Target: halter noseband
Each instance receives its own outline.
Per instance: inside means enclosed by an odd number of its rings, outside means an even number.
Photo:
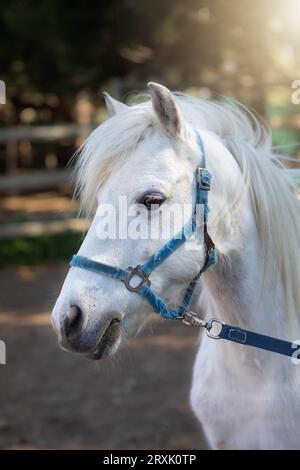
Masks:
[[[210,267],[216,264],[217,260],[216,250],[214,244],[209,235],[207,230],[208,208],[208,192],[210,188],[211,175],[206,168],[205,150],[201,137],[197,133],[197,141],[202,157],[202,165],[197,167],[195,173],[196,190],[193,210],[192,215],[192,221],[182,228],[180,232],[167,242],[162,248],[157,251],[142,265],[138,265],[134,267],[129,266],[127,269],[123,269],[105,264],[79,255],[74,255],[70,263],[71,266],[89,270],[113,278],[121,280],[129,291],[137,293],[146,299],[157,314],[158,312],[162,318],[171,319],[186,319],[189,324],[191,320],[188,313],[195,293],[197,282],[201,275]],[[174,309],[169,308],[165,302],[151,289],[151,281],[149,277],[153,270],[161,264],[192,235],[196,233],[197,229],[197,223],[196,219],[197,209],[199,205],[203,205],[203,228],[205,255],[205,260],[203,265],[197,274],[190,282],[183,296],[182,302],[178,308]],[[136,277],[140,279],[138,285],[133,286],[132,281]]]

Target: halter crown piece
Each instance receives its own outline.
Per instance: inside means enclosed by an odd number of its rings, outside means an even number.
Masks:
[[[195,174],[196,188],[191,222],[182,228],[180,232],[166,243],[163,247],[153,254],[144,264],[124,269],[98,262],[79,255],[74,255],[70,263],[71,266],[88,270],[122,281],[129,291],[139,294],[147,300],[155,312],[160,314],[161,318],[172,319],[181,319],[185,325],[192,326],[204,327],[208,336],[214,339],[223,339],[277,353],[300,360],[300,346],[295,343],[264,335],[227,324],[215,318],[205,321],[189,310],[195,293],[197,282],[202,274],[217,263],[217,258],[215,246],[207,231],[208,207],[208,192],[210,188],[211,175],[206,168],[205,149],[200,135],[196,133],[198,146],[202,157],[202,165],[196,167]],[[151,288],[151,281],[148,276],[192,235],[197,232],[197,222],[196,217],[198,205],[203,205],[203,230],[205,253],[205,262],[197,274],[188,285],[178,308],[172,310]],[[137,285],[131,282],[140,279]]]
[[[78,255],[74,255],[70,263],[71,266],[93,271],[119,280],[123,282],[129,291],[139,294],[147,300],[157,314],[158,312],[162,318],[171,319],[182,319],[188,324],[193,324],[193,321],[202,321],[197,317],[188,313],[195,293],[197,282],[201,275],[210,267],[216,264],[217,260],[216,250],[214,244],[209,235],[207,230],[208,208],[208,192],[210,188],[211,175],[206,168],[205,150],[203,142],[199,134],[197,134],[197,141],[202,158],[202,165],[197,167],[195,173],[195,181],[196,189],[191,222],[182,228],[180,232],[171,239],[160,249],[153,254],[144,264],[124,269],[91,260],[91,259]],[[151,281],[149,277],[153,270],[161,264],[191,236],[197,232],[197,223],[196,219],[197,209],[198,205],[203,205],[203,229],[205,253],[205,260],[203,265],[197,274],[190,282],[185,292],[178,308],[174,309],[169,308],[165,302],[151,289]],[[139,284],[131,283],[139,277]]]

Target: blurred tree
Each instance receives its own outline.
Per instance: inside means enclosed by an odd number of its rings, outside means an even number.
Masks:
[[[100,87],[114,87],[122,95],[133,88],[143,88],[149,79],[157,79],[173,88],[204,87],[215,92],[234,96],[253,105],[261,113],[264,109],[264,88],[269,81],[277,82],[290,80],[295,68],[290,68],[288,72],[282,63],[276,63],[274,49],[288,42],[288,47],[299,47],[299,35],[291,35],[288,26],[289,17],[283,15],[282,4],[288,5],[292,16],[294,0],[184,0],[103,0],[99,1],[74,0],[70,3],[57,0],[8,0],[2,10],[0,21],[0,78],[6,81],[8,94],[17,112],[10,114],[10,120],[19,121],[21,111],[25,106],[43,110],[49,108],[55,120],[71,120],[75,96],[82,90],[90,90],[93,100]],[[40,113],[36,119],[47,119],[47,113]],[[120,88],[116,79],[122,80]]]

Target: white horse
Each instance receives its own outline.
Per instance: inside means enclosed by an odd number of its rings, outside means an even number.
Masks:
[[[92,133],[81,150],[77,165],[77,188],[81,194],[84,211],[95,214],[99,204],[112,203],[117,209],[119,196],[126,196],[130,203],[150,207],[151,220],[163,215],[170,204],[191,204],[193,176],[200,159],[194,131],[200,134],[205,146],[207,167],[212,176],[212,184],[209,196],[209,216],[208,229],[218,251],[218,264],[201,277],[192,310],[261,333],[289,340],[300,339],[300,229],[299,208],[291,172],[282,167],[279,156],[272,150],[270,132],[249,112],[240,106],[205,101],[179,94],[172,94],[166,87],[151,83],[150,88],[151,100],[129,107],[105,95],[110,117]],[[288,357],[222,340],[216,341],[203,335],[194,366],[191,405],[203,427],[211,447],[217,449],[287,449],[300,448],[300,369]],[[52,313],[53,325],[64,348],[98,359],[113,354],[131,325],[145,321],[151,315],[151,308],[142,297],[127,290],[122,282],[85,270],[71,267]],[[111,239],[99,240],[96,216],[78,253],[93,260],[125,268],[142,263],[166,241],[161,239]],[[182,246],[151,275],[153,289],[170,303],[179,302],[186,287],[204,263],[204,250],[190,251]]]

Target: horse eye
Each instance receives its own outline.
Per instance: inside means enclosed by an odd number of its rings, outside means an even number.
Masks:
[[[154,192],[152,193],[148,193],[144,195],[141,199],[140,203],[147,207],[147,209],[151,210],[151,207],[152,205],[161,206],[166,199],[166,198],[162,193]]]

